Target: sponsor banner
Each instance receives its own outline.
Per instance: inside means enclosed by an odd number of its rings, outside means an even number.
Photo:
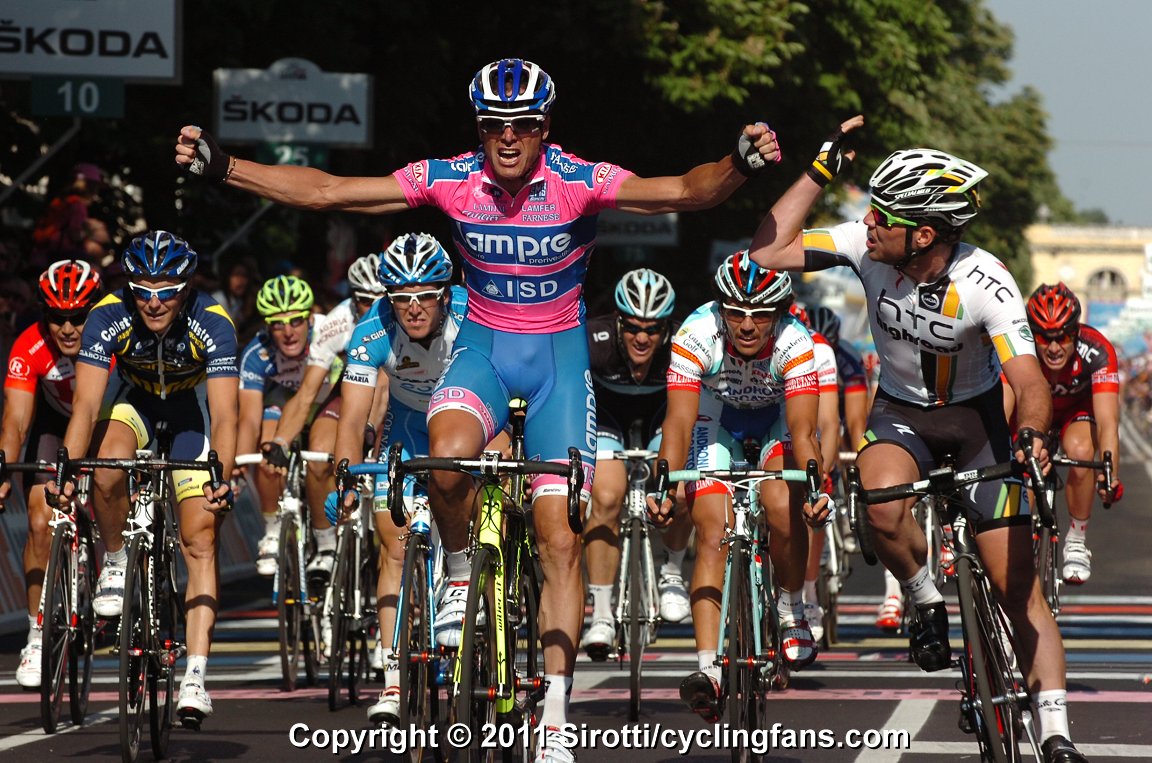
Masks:
[[[655,215],[640,215],[607,208],[598,215],[597,239],[599,246],[666,246],[673,247],[678,245],[678,215],[674,213]],[[597,174],[597,183],[601,179]]]

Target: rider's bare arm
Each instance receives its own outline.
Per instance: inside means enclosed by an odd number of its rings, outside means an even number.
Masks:
[[[285,404],[281,412],[281,417],[277,424],[273,439],[286,447],[299,435],[307,421],[309,411],[329,374],[329,368],[309,365],[306,369],[299,388]]]
[[[239,390],[238,396],[239,406],[239,423],[237,437],[237,452],[246,454],[255,453],[258,447],[263,419],[264,403],[264,398],[262,390]]]

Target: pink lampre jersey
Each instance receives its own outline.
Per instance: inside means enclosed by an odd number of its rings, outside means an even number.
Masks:
[[[518,333],[554,333],[582,325],[584,316],[582,293],[590,256],[595,245],[597,214],[603,209],[615,207],[619,184],[632,174],[611,163],[592,163],[563,152],[558,145],[544,145],[540,164],[529,181],[514,198],[496,184],[480,150],[449,159],[421,160],[394,173],[410,206],[435,205],[454,221],[452,235],[462,260],[468,297],[468,319],[492,329]]]

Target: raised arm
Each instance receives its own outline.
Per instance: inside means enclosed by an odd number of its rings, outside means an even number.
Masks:
[[[683,175],[648,178],[630,176],[621,183],[617,196],[617,207],[623,211],[644,214],[654,214],[681,211],[690,211],[711,208],[726,200],[748,177],[761,173],[779,161],[781,156],[775,133],[764,122],[745,126],[734,154],[717,161],[696,166]]]
[[[195,126],[188,125],[181,129],[175,147],[175,158],[177,165],[188,171],[287,206],[311,210],[336,210],[375,214],[399,212],[409,208],[399,184],[391,175],[380,177],[338,177],[314,168],[283,165],[266,165],[230,156],[222,151],[211,136]]]
[[[864,124],[863,115],[857,115],[841,124],[838,130],[825,142],[813,163],[805,172],[775,203],[759,225],[749,248],[749,255],[757,264],[770,268],[797,271],[804,270],[805,262],[803,239],[804,225],[813,206],[827,185],[855,156],[855,152],[843,150],[844,137]]]

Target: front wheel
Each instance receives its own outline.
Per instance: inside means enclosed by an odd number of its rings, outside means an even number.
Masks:
[[[74,606],[76,617],[76,625],[72,641],[70,659],[69,702],[70,714],[73,725],[80,726],[86,717],[92,677],[94,644],[96,635],[95,616],[92,605],[96,585],[95,550],[90,529],[83,519],[78,526],[78,552],[76,577],[77,585]]]
[[[152,752],[157,761],[166,757],[177,701],[175,688],[176,662],[180,653],[180,647],[176,640],[181,606],[171,573],[171,567],[164,562],[164,551],[157,555],[155,566],[155,606],[157,643],[151,657],[152,665],[148,675],[149,713]],[[170,554],[176,551],[169,547],[165,551]],[[167,541],[166,536],[161,536],[161,541]]]
[[[65,689],[65,676],[75,659],[71,623],[72,606],[70,572],[72,568],[71,534],[66,524],[60,524],[54,530],[43,585],[41,693],[40,709],[43,730],[47,734],[55,733],[57,727],[62,699]]]
[[[643,656],[647,644],[649,628],[648,617],[650,611],[647,582],[644,576],[642,560],[646,550],[645,545],[648,541],[639,520],[630,520],[628,526],[628,556],[626,560],[628,573],[627,587],[628,653],[630,680],[629,720],[635,722],[639,721],[642,691],[641,682]]]
[[[429,580],[429,556],[431,552],[425,536],[413,534],[409,540],[405,555],[398,613],[399,635],[396,657],[399,663],[401,710],[401,728],[427,729],[434,725],[436,718],[434,649],[430,637],[431,619]],[[423,758],[424,744],[409,747],[409,757],[413,763],[419,763]],[[423,736],[418,734],[413,739],[423,741]]]
[[[456,693],[452,700],[452,723],[463,723],[473,730],[472,745],[465,749],[449,748],[449,760],[492,763],[496,752],[492,749],[483,750],[478,746],[486,725],[491,729],[497,721],[496,703],[489,698],[502,682],[498,671],[500,648],[496,638],[492,549],[480,547],[474,556],[459,656],[460,681],[455,688]],[[477,624],[478,616],[482,616],[483,624]]]
[[[280,643],[280,657],[282,672],[282,691],[293,692],[297,687],[298,670],[302,648],[304,621],[304,597],[308,594],[301,590],[300,579],[301,561],[299,553],[299,529],[296,518],[293,514],[282,515],[279,543],[279,563],[277,569],[278,582],[277,599],[277,614]]]
[[[1035,551],[1037,570],[1042,593],[1054,617],[1058,615],[1061,609],[1060,598],[1060,590],[1062,583],[1060,558],[1059,553],[1059,533],[1053,529],[1044,526],[1036,520],[1038,528],[1035,534]]]
[[[757,626],[752,620],[753,593],[750,578],[751,554],[746,540],[737,539],[731,545],[728,587],[727,642],[725,653],[729,725],[733,730],[746,729],[750,733],[758,726],[762,686],[759,678],[761,667],[756,648],[754,630]],[[736,745],[732,750],[733,763],[747,763],[754,758],[748,746]]]
[[[129,541],[125,573],[123,607],[120,619],[119,650],[119,730],[121,752],[124,763],[134,763],[137,757],[144,726],[148,678],[151,624],[150,602],[151,598],[148,586],[148,554],[139,535]]]
[[[339,705],[341,682],[345,659],[348,655],[349,627],[349,619],[346,611],[351,603],[353,584],[352,554],[353,550],[349,545],[355,534],[349,529],[338,534],[336,558],[329,594],[331,606],[323,615],[329,619],[330,631],[327,647],[329,655],[328,704],[330,711],[335,711]]]

